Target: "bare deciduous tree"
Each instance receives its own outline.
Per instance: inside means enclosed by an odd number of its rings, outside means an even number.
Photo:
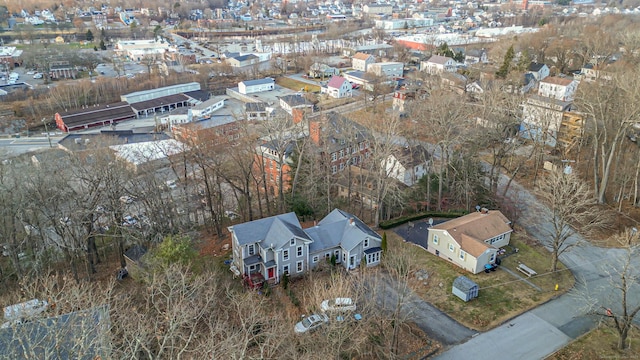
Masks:
[[[631,228],[615,236],[624,250],[624,253],[611,263],[607,263],[605,271],[610,277],[606,292],[607,296],[603,298],[592,294],[586,293],[587,312],[601,316],[604,322],[613,327],[618,335],[617,348],[622,351],[629,347],[628,336],[630,331],[634,326],[635,319],[640,310],[640,299],[637,295],[639,290],[640,274],[634,263],[640,253],[640,246],[637,228]]]
[[[580,244],[577,240],[571,237],[578,231],[583,234],[588,234],[596,230],[604,228],[608,220],[607,213],[598,207],[589,186],[574,174],[566,174],[561,171],[551,171],[540,183],[538,190],[538,195],[547,205],[550,211],[539,214],[549,225],[540,228],[549,235],[549,241],[546,245],[551,248],[552,256],[552,271],[556,271],[559,257],[565,252]]]

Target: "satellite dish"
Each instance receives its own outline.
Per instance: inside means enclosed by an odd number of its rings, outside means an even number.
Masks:
[[[476,205],[475,207],[477,212],[479,212],[481,210],[481,206],[480,205]]]
[[[429,226],[432,226],[433,224],[433,218],[429,218],[428,220]]]

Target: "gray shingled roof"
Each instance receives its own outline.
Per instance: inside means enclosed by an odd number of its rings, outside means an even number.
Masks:
[[[7,358],[22,359],[30,358],[43,359],[95,359],[99,358],[106,359],[111,355],[111,350],[108,335],[110,328],[109,306],[104,305],[89,309],[47,318],[32,319],[28,322],[10,325],[7,329],[0,329],[0,349]]]
[[[291,228],[298,228],[302,231],[299,221],[294,212],[288,213],[257,220],[235,225],[231,227],[238,240],[239,245],[244,245],[262,241],[268,246],[273,242],[275,247],[277,243],[290,240],[294,236],[300,236],[299,232],[293,232]],[[308,238],[303,231],[304,238]],[[272,226],[274,229],[272,232]]]

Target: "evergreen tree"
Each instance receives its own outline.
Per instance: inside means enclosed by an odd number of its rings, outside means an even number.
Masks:
[[[513,45],[511,45],[508,49],[505,55],[503,63],[500,67],[498,71],[496,72],[496,76],[503,79],[507,76],[510,70],[511,66],[511,62],[512,62],[515,55]]]
[[[86,40],[90,42],[92,42],[94,40],[94,36],[92,32],[90,31],[92,30],[87,30],[86,36]]]
[[[100,49],[102,50],[106,50],[107,48],[104,42],[104,40],[101,40],[100,43]]]
[[[382,247],[383,254],[387,252],[387,246],[388,248],[387,241],[387,237],[386,232],[383,232],[381,244],[381,249]]]
[[[523,72],[528,70],[529,66],[531,62],[531,57],[529,54],[527,49],[525,49],[521,54],[520,58],[518,62],[518,67],[517,65],[518,70]]]

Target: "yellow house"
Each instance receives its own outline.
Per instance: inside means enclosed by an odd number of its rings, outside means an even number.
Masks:
[[[474,274],[484,271],[486,264],[495,264],[499,248],[509,244],[511,231],[510,222],[500,211],[490,211],[485,208],[480,211],[473,213],[433,226],[428,230],[427,251],[435,255],[453,263]]]

